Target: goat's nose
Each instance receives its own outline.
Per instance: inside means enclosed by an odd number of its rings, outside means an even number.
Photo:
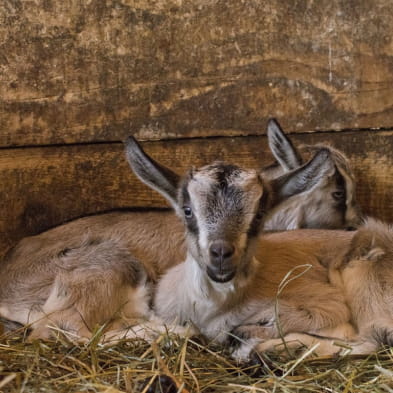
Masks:
[[[209,250],[211,258],[215,261],[223,261],[228,259],[232,257],[235,251],[235,249],[233,245],[227,241],[221,240],[219,240],[212,243]]]

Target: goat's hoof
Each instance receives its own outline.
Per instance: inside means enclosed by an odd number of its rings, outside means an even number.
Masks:
[[[250,358],[246,365],[245,372],[252,377],[256,378],[260,378],[268,375],[273,374],[277,376],[281,376],[283,374],[283,370],[278,367],[273,361],[266,356],[254,351],[250,354]]]

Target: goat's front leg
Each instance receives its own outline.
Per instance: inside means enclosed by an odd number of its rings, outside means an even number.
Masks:
[[[193,326],[189,325],[183,326],[176,323],[176,321],[169,323],[163,321],[163,320],[152,313],[148,319],[137,323],[133,320],[128,320],[124,318],[118,321],[117,328],[113,328],[105,333],[102,338],[102,342],[112,344],[125,339],[142,339],[150,342],[154,340],[159,336],[165,334],[175,334],[181,337],[188,337],[199,333]]]
[[[240,339],[240,344],[233,352],[231,356],[238,360],[248,360],[253,352],[260,355],[266,352],[274,353],[281,356],[287,357],[300,350],[311,350],[316,356],[331,356],[343,353],[349,350],[353,353],[360,353],[365,344],[359,344],[357,334],[353,326],[349,323],[344,323],[333,328],[321,329],[318,335],[296,332],[286,334],[282,337],[276,339],[268,336],[273,333],[273,329],[244,326],[240,327],[240,331],[246,329],[247,333],[247,338]]]

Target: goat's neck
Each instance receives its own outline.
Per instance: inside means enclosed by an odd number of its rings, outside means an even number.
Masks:
[[[234,310],[240,307],[244,301],[248,293],[247,289],[250,285],[254,276],[253,271],[248,272],[252,274],[243,275],[236,275],[234,279],[226,283],[216,283],[209,278],[206,272],[191,255],[187,255],[187,258],[184,264],[184,277],[183,286],[180,296],[184,296],[185,300],[181,314],[183,321],[191,321],[201,329],[206,334],[210,336],[209,332],[205,330],[205,326],[210,325],[213,320],[221,319],[220,315],[226,314],[230,310]],[[254,260],[250,263],[255,266]]]
[[[247,295],[247,289],[251,283],[254,275],[252,270],[249,270],[248,274],[243,276],[241,275],[227,283],[215,283],[208,278],[206,271],[200,267],[197,261],[188,253],[185,262],[170,269],[161,279],[158,286],[155,299],[155,309],[158,315],[168,322],[172,322],[176,320],[179,323],[192,322],[200,329],[205,326],[211,321],[228,310],[240,306]],[[256,263],[252,261],[253,267]]]
[[[192,255],[188,254],[184,264],[185,281],[191,285],[195,294],[195,299],[201,298],[201,300],[208,299],[213,302],[219,307],[232,303],[234,301],[238,301],[243,295],[250,282],[253,275],[252,274],[242,275],[238,275],[232,280],[226,283],[220,283],[212,281],[205,272],[199,265]],[[256,263],[252,262],[253,266]]]

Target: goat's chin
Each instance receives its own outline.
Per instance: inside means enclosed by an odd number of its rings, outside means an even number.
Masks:
[[[217,273],[212,270],[208,265],[206,271],[209,278],[216,283],[226,283],[230,281],[235,277],[236,273],[236,269],[233,270],[228,272],[222,273]]]

